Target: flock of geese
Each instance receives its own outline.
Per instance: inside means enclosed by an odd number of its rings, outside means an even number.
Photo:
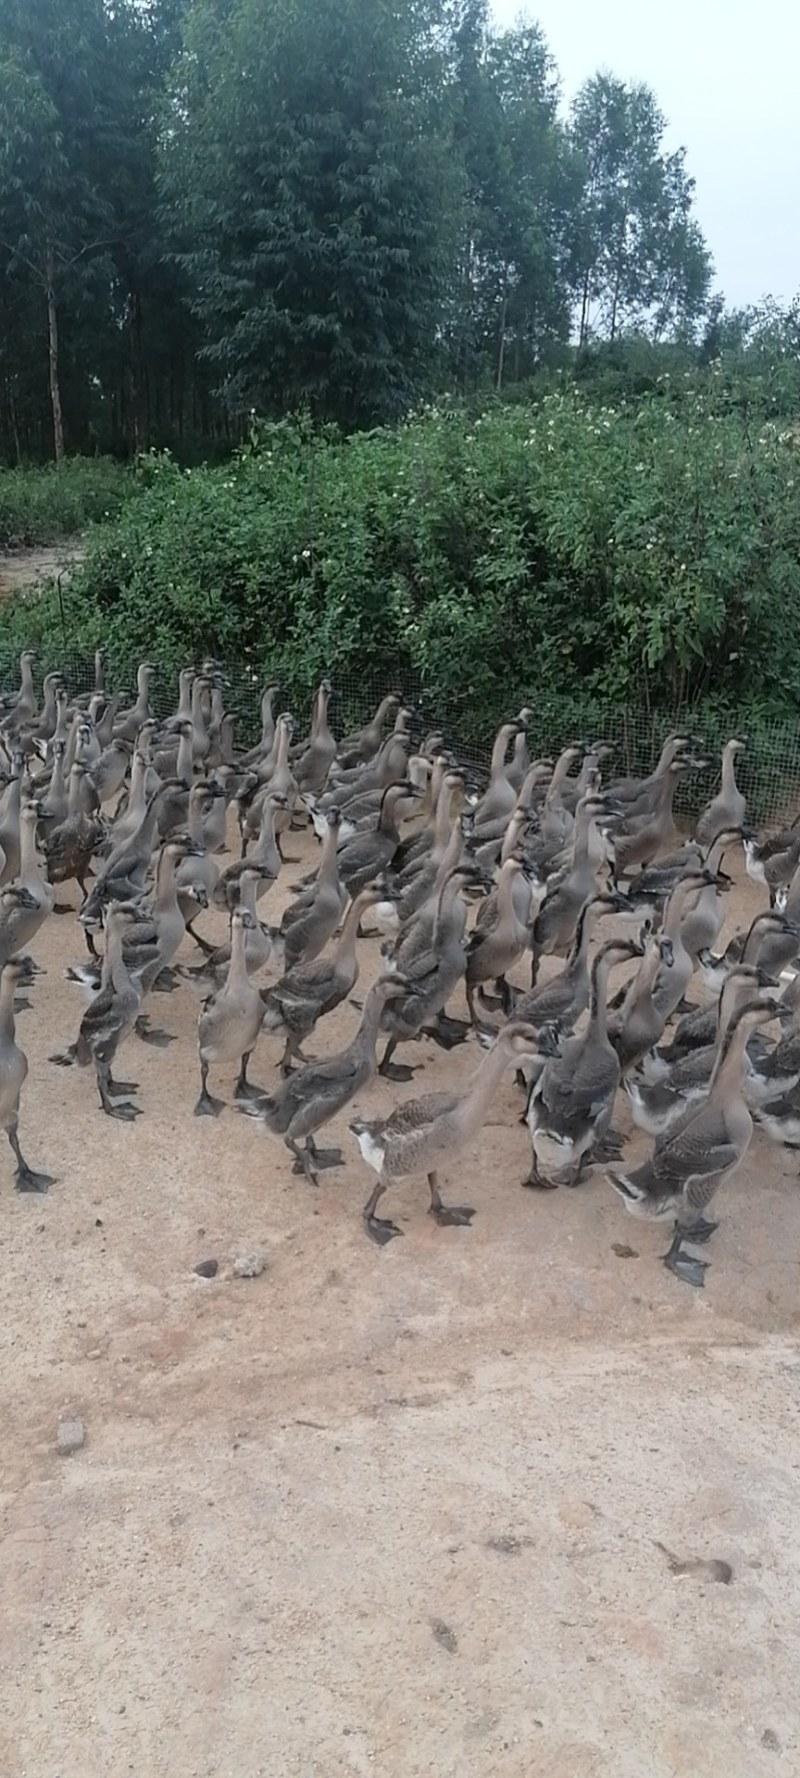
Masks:
[[[557,759],[531,757],[532,711],[526,709],[497,732],[487,783],[454,756],[440,733],[423,734],[398,695],[386,696],[364,727],[337,742],[329,723],[330,682],[318,686],[308,736],[298,740],[291,714],[274,715],[277,687],[263,690],[259,744],[238,749],[219,662],[181,673],[175,714],[158,722],[151,708],[152,665],[140,665],[135,702],[107,693],[99,651],[92,695],[71,697],[59,673],[48,673],[38,696],[31,653],[22,654],[19,690],[0,699],[0,1118],[14,1153],[19,1191],[42,1192],[53,1182],[22,1157],[17,1124],[28,1062],[17,1040],[15,1017],[36,980],[35,943],[63,885],[78,884],[81,954],[66,973],[90,993],[73,1045],[51,1060],[94,1070],[100,1106],[113,1119],[137,1118],[136,1085],[114,1074],[126,1038],[157,1044],[173,1041],[150,1019],[151,996],[188,980],[203,993],[197,1025],[198,1116],[217,1116],[223,1107],[208,1086],[211,1070],[237,1068],[234,1100],[284,1143],[309,1183],[343,1155],[317,1147],[316,1137],[375,1077],[407,1082],[417,1068],[395,1055],[426,1036],[446,1051],[471,1038],[482,1053],[466,1089],[405,1098],[385,1119],[352,1118],[349,1126],[376,1181],[362,1212],[366,1233],[381,1246],[403,1231],[377,1211],[394,1182],[424,1174],[436,1223],[468,1225],[475,1211],[441,1200],[439,1170],[478,1132],[503,1073],[514,1067],[531,1144],[530,1189],[576,1184],[598,1162],[629,1213],[673,1225],[665,1265],[689,1285],[702,1286],[707,1264],[686,1249],[707,1242],[717,1225],[705,1215],[718,1188],[743,1161],[757,1120],[769,1138],[792,1147],[800,1137],[800,824],[758,841],[749,828],[735,767],[745,741],[734,736],[723,749],[720,787],[687,839],[676,832],[672,802],[682,778],[711,764],[690,734],[670,734],[649,777],[613,777],[611,744],[567,745]],[[359,1004],[359,1026],[348,1046],[317,1061],[303,1048],[357,985],[366,920],[382,939],[382,970]],[[286,868],[282,842],[290,827],[311,824],[319,842],[317,867],[297,885],[277,928],[262,917],[261,904]],[[724,867],[739,850],[764,895],[764,911],[717,953],[731,878]],[[620,1088],[653,1147],[642,1165],[626,1167],[612,1119]],[[272,1092],[248,1079],[249,1061],[263,1032],[283,1042]],[[210,906],[229,915],[229,942],[215,947],[196,924]],[[238,862],[223,862],[234,819],[242,841]],[[197,947],[195,963],[176,961],[187,934]],[[448,1011],[458,991],[465,995],[467,1019]]]

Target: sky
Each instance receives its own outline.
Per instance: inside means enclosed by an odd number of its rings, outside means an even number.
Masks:
[[[696,181],[696,213],[715,262],[714,288],[723,290],[728,306],[741,306],[771,294],[785,303],[800,292],[800,0],[665,0],[546,0],[493,0],[494,18],[501,27],[513,24],[521,14],[540,23],[560,73],[566,102],[587,77],[601,69],[651,86],[669,123],[665,146],[687,148],[687,169]]]

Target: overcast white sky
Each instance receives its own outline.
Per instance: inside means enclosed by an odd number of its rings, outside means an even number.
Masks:
[[[626,79],[649,83],[669,121],[668,147],[686,146],[688,169],[695,179],[697,213],[715,260],[716,283],[732,306],[754,301],[769,293],[786,302],[800,291],[800,0],[661,0],[530,0],[492,0],[497,23],[508,26],[522,14],[539,21],[558,67],[567,101],[587,76],[602,68]]]

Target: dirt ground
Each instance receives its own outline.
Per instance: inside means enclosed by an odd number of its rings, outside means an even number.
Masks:
[[[83,994],[62,973],[83,951],[73,919],[52,918],[35,951],[47,971],[17,1025],[31,1063],[20,1128],[27,1157],[59,1178],[45,1199],[14,1194],[9,1154],[3,1177],[3,1398],[0,1452],[0,1773],[13,1778],[553,1778],[758,1778],[800,1770],[798,1659],[800,1652],[800,1386],[797,1163],[756,1136],[746,1164],[725,1192],[705,1292],[693,1292],[663,1270],[664,1231],[633,1222],[597,1171],[578,1192],[523,1193],[529,1143],[514,1082],[502,1086],[484,1133],[442,1176],[443,1195],[477,1206],[472,1228],[439,1229],[426,1214],[425,1183],[407,1183],[386,1202],[406,1234],[381,1251],[364,1239],[359,1211],[372,1182],[341,1119],[346,1164],[313,1191],[254,1122],[227,1108],[218,1122],[194,1119],[196,994],[190,986],[152,1000],[152,1015],[179,1038],[166,1052],[129,1040],[119,1071],[139,1078],[143,1117],[132,1127],[102,1117],[87,1073],[51,1067],[46,1057],[76,1034]],[[425,1044],[414,1087],[372,1086],[357,1108],[388,1109],[395,1097],[465,1078],[477,1058],[473,1045],[447,1056]],[[672,1571],[662,1545],[681,1559],[720,1558],[733,1566],[731,1585]],[[358,1018],[349,1004],[317,1030],[315,1053],[337,1049]],[[86,1423],[86,1446],[71,1457],[56,1453],[58,1421],[76,1414]],[[258,1247],[267,1255],[261,1277],[233,1278],[231,1258]],[[262,1037],[253,1078],[269,1081],[281,1045]],[[271,918],[300,872],[290,867],[261,910]],[[740,923],[756,908],[753,893],[737,890],[730,912]],[[208,1256],[221,1262],[216,1280],[201,1281],[191,1269]],[[363,945],[362,988],[376,966],[376,942]],[[314,843],[292,834],[291,852],[309,859]],[[211,1080],[230,1102],[232,1078]]]
[[[70,566],[79,561],[84,553],[84,547],[79,541],[69,540],[52,547],[41,546],[10,552],[0,552],[0,599],[4,599],[13,593],[31,587],[41,578],[63,571],[65,580]]]

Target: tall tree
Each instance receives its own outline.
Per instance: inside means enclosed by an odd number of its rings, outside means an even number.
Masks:
[[[573,233],[573,281],[577,300],[580,344],[599,334],[613,340],[625,328],[647,329],[658,337],[677,324],[697,319],[704,310],[711,276],[711,260],[693,211],[694,183],[686,174],[684,149],[668,154],[662,145],[666,124],[649,87],[627,84],[603,73],[587,82],[575,100],[571,122],[571,138],[584,166],[584,190],[575,214]]]
[[[448,170],[437,107],[437,28],[443,20],[437,0],[346,0],[224,0],[195,0],[187,19],[184,54],[176,69],[173,110],[164,146],[164,189],[181,247],[180,260],[191,282],[191,304],[206,333],[206,352],[227,402],[235,411],[254,406],[271,411],[306,404],[314,414],[358,426],[392,417],[428,387],[447,265]]]

